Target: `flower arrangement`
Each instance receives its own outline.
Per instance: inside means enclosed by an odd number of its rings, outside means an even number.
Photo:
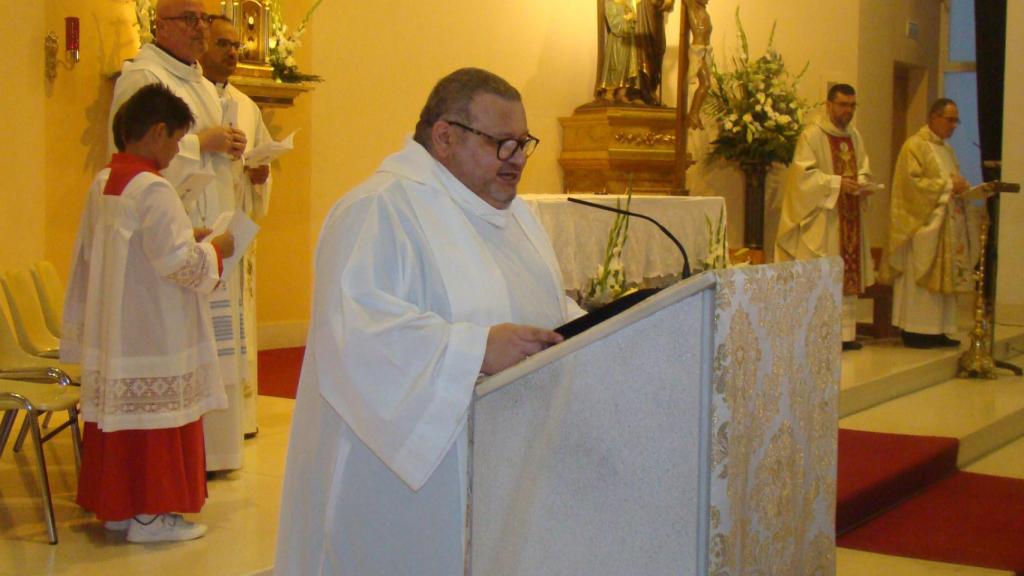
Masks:
[[[765,54],[754,60],[750,59],[748,41],[737,9],[736,18],[740,48],[739,57],[733,59],[733,72],[723,72],[713,65],[711,88],[705,107],[719,122],[719,131],[708,157],[766,166],[776,162],[788,164],[792,159],[799,136],[804,127],[804,115],[810,108],[797,94],[796,82],[802,77],[806,68],[793,78],[786,70],[782,57],[772,46],[775,29],[773,24]]]
[[[323,0],[318,0],[312,5],[295,31],[291,33],[283,20],[281,9],[281,0],[270,0],[267,4],[270,15],[270,24],[271,28],[268,44],[268,54],[270,63],[273,69],[274,77],[278,82],[295,83],[306,81],[312,81],[319,82],[323,80],[320,76],[301,72],[298,68],[294,55],[295,51],[301,44],[300,39],[306,30],[307,25],[311,17]]]
[[[598,266],[595,274],[590,280],[586,291],[583,296],[584,307],[597,307],[608,303],[623,295],[629,291],[622,258],[623,249],[628,238],[629,216],[624,214],[617,214],[609,231],[603,263]],[[632,197],[631,181],[626,188],[626,201],[625,210],[629,211]],[[621,208],[619,199],[615,207]]]

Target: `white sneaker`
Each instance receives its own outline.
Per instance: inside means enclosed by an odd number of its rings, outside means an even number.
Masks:
[[[114,521],[104,521],[104,529],[108,531],[125,531],[129,529],[130,524],[132,520],[129,517],[129,519]]]
[[[138,517],[134,518],[129,527],[126,540],[135,543],[181,541],[196,539],[204,535],[208,529],[205,524],[188,522],[179,514],[160,514],[147,523],[141,522]]]

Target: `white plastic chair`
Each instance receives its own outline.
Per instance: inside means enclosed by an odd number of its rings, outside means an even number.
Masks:
[[[43,313],[46,326],[51,333],[59,339],[62,335],[62,321],[64,297],[64,289],[56,269],[49,261],[42,260],[35,263],[31,271]]]
[[[30,354],[47,358],[59,358],[59,339],[48,330],[33,280],[28,270],[8,270],[1,279],[20,345]]]

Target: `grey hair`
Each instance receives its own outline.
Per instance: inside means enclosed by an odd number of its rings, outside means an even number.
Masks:
[[[436,122],[446,117],[454,117],[463,122],[469,122],[469,107],[472,100],[479,93],[491,94],[510,101],[522,102],[521,95],[517,89],[500,77],[488,71],[477,68],[462,68],[451,73],[440,80],[433,88],[420,114],[415,131],[414,140],[428,150],[432,149],[431,131]]]
[[[930,105],[928,117],[929,119],[937,116],[943,115],[947,106],[952,105],[957,106],[954,100],[947,98],[939,98]]]

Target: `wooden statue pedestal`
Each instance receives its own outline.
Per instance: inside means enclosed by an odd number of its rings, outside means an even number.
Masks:
[[[577,109],[572,116],[559,119],[563,132],[563,148],[558,161],[564,171],[563,191],[567,193],[592,193],[623,194],[630,180],[635,194],[681,195],[686,193],[677,188],[675,182],[676,113],[674,108],[630,106],[610,107],[587,105]]]

